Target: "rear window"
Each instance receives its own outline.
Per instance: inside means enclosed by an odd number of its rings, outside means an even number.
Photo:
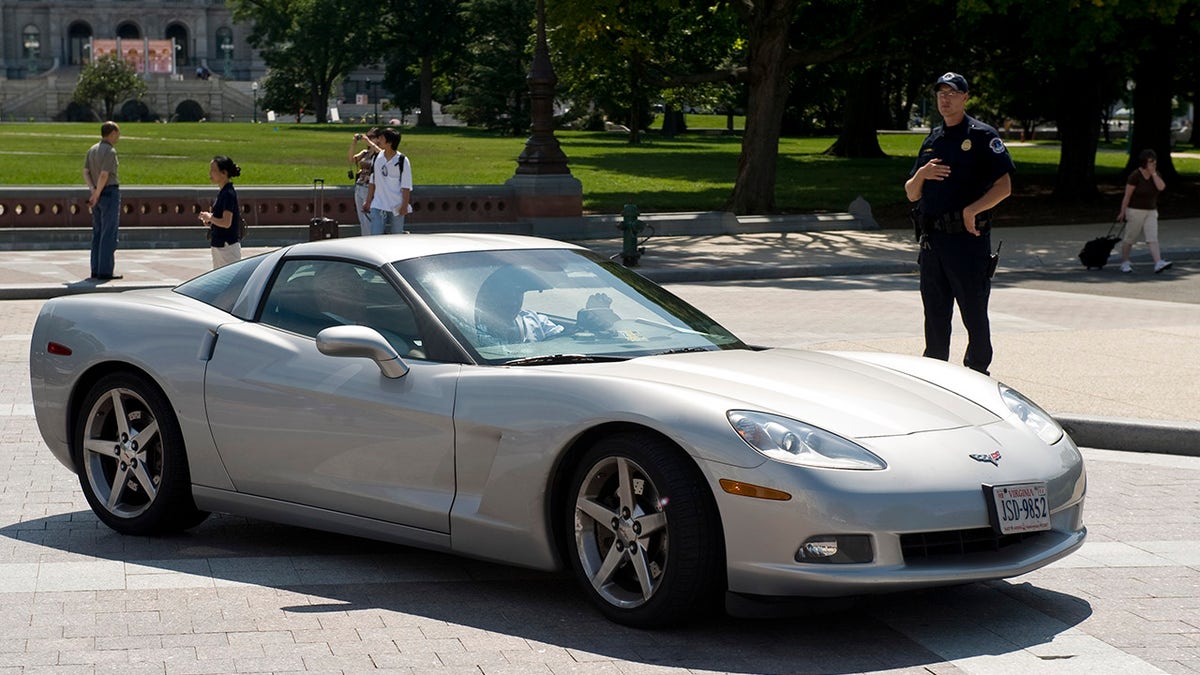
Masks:
[[[255,270],[267,258],[265,254],[244,259],[203,274],[178,286],[174,290],[179,293],[210,305],[227,312],[231,311],[247,282]]]

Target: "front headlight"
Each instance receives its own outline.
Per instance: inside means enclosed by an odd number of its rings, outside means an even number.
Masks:
[[[726,413],[733,428],[743,440],[758,452],[771,459],[801,466],[821,468],[864,470],[878,470],[886,468],[885,462],[864,448],[846,439],[826,431],[789,418],[762,412],[735,410]]]
[[[1029,399],[1015,390],[1000,384],[1000,394],[1007,407],[1031,430],[1040,438],[1049,445],[1053,445],[1059,441],[1065,433],[1060,425],[1050,415]]]

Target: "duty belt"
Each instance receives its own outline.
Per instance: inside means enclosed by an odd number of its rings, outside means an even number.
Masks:
[[[935,217],[920,215],[920,223],[923,233],[939,232],[952,234],[966,232],[961,211],[954,211]],[[991,212],[987,211],[976,216],[976,226],[980,232],[986,231],[990,228]]]

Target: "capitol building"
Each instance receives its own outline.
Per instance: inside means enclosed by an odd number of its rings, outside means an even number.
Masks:
[[[71,98],[82,67],[93,57],[117,50],[136,66],[147,82],[148,92],[139,102],[131,101],[117,108],[130,115],[140,111],[143,119],[173,120],[181,110],[202,110],[208,120],[248,120],[257,114],[259,80],[266,74],[265,64],[246,40],[251,27],[234,21],[232,13],[223,0],[0,0],[0,121],[41,121],[79,119],[80,111],[70,112]],[[360,70],[357,81],[347,77],[347,90],[366,91],[367,79]]]

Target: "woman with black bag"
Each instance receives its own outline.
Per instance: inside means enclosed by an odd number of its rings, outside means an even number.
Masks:
[[[1159,273],[1170,268],[1172,263],[1162,258],[1158,238],[1158,219],[1157,202],[1158,196],[1165,188],[1165,183],[1157,171],[1157,155],[1153,149],[1144,149],[1139,156],[1139,167],[1129,175],[1117,220],[1126,222],[1124,238],[1121,247],[1121,273],[1132,273],[1130,257],[1133,245],[1143,233],[1154,263],[1154,273]]]

